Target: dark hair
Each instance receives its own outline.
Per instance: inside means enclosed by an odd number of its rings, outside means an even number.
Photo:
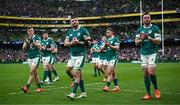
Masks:
[[[32,29],[30,28],[35,29],[32,27],[27,27],[27,30]]]
[[[143,17],[145,15],[150,15],[150,13],[148,12],[144,12],[142,16]]]
[[[78,20],[78,17],[76,16],[71,16],[71,20],[77,18]]]
[[[113,34],[115,34],[115,30],[111,27],[107,28],[107,30],[109,30],[113,32]]]

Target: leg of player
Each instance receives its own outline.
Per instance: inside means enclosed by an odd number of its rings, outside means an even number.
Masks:
[[[110,69],[109,71],[109,67],[107,67],[107,74],[108,74],[106,82],[106,86],[103,87],[103,91],[108,92],[109,91],[109,87],[111,84],[112,79]]]
[[[53,79],[54,82],[59,80],[59,77],[55,69],[53,64],[52,63],[51,68],[53,73],[55,77],[54,81]]]
[[[114,67],[110,67],[112,72],[111,76],[112,74],[112,79],[114,83],[114,87],[115,86],[112,91],[116,92],[120,90],[119,86],[118,85],[118,81],[117,76],[115,70],[115,68]]]
[[[144,82],[147,94],[143,97],[141,98],[144,100],[148,100],[152,99],[150,91],[150,80],[149,76],[148,69],[147,67],[143,67],[144,75]]]
[[[42,82],[44,83],[47,78],[48,72],[48,66],[43,64],[44,67],[43,78]],[[48,81],[47,80],[47,82],[48,82]]]
[[[94,67],[94,77],[97,77],[97,74],[96,63],[93,63]]]
[[[30,75],[27,83],[26,86],[24,86],[20,89],[24,91],[24,93],[27,93],[29,88],[32,83],[34,78],[34,74],[32,70],[30,70]]]
[[[98,73],[98,76],[102,75],[100,74],[100,70],[98,68],[98,62],[96,62],[95,65],[96,69]]]
[[[80,81],[80,76],[81,74],[79,70],[74,70],[73,73],[74,80],[74,84],[72,90],[72,92],[68,95],[66,96],[69,98],[73,100],[74,99],[79,85]]]
[[[73,67],[71,67],[67,66],[66,71],[66,73],[72,81],[72,84],[71,82],[70,87],[73,87],[74,85],[74,77],[72,71]]]
[[[34,78],[38,88],[37,87],[36,92],[42,92],[43,90],[41,87],[40,79],[38,73],[37,72],[37,68],[35,67],[33,67],[33,70]]]
[[[48,66],[47,64],[48,70],[47,75],[49,79],[49,82],[46,84],[53,84],[52,79],[52,74],[51,76],[52,72],[50,65],[49,63]]]
[[[83,82],[81,71],[80,72],[80,80],[79,85],[81,92],[81,94],[77,97],[75,98],[86,98],[87,97],[84,86],[84,80]]]
[[[103,65],[104,71],[104,80],[102,81],[106,82],[107,80],[108,74],[107,65],[105,64]]]
[[[150,80],[148,70],[148,58],[150,57],[142,55],[141,54],[141,59],[142,63],[141,61],[141,66],[143,70],[144,74],[144,83],[146,90],[146,94],[142,97],[140,98],[144,100],[148,100],[152,99],[150,89]]]
[[[97,66],[98,70],[98,71],[102,72],[103,71],[102,68],[102,64],[100,63],[99,62]]]
[[[154,87],[154,92],[156,99],[160,99],[161,95],[160,96],[160,91],[158,89],[157,83],[157,79],[155,73],[155,66],[150,66],[148,67],[148,71],[150,78],[150,79]]]

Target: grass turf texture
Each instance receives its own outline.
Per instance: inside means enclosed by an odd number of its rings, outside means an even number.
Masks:
[[[117,73],[119,81],[120,92],[114,93],[107,93],[102,91],[102,89],[105,84],[102,80],[103,76],[93,77],[93,64],[85,64],[83,71],[83,76],[85,84],[86,91],[89,98],[70,100],[65,96],[70,93],[70,88],[69,86],[71,81],[70,80],[65,73],[65,64],[56,64],[55,67],[61,80],[56,82],[52,85],[46,85],[42,87],[46,90],[44,92],[38,93],[35,92],[36,86],[34,84],[31,86],[28,94],[25,94],[19,89],[26,84],[29,74],[28,65],[22,64],[0,64],[0,104],[64,104],[74,104],[78,105],[87,104],[96,104],[100,105],[113,104],[153,104],[151,105],[160,104],[180,104],[180,64],[176,63],[170,63],[158,64],[157,69],[157,73],[158,85],[160,89],[162,98],[159,100],[154,99],[149,101],[145,101],[140,99],[145,93],[145,89],[143,81],[143,72],[142,72],[139,64],[131,64],[127,63],[123,64],[117,64]],[[39,72],[41,79],[42,77],[42,65],[39,65]],[[151,91],[154,98],[153,90],[153,86],[151,85]],[[113,88],[113,82],[110,87]],[[79,88],[77,94],[79,96]]]

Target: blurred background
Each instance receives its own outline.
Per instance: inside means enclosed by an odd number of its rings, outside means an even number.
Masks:
[[[93,39],[99,39],[99,37],[105,35],[107,27],[113,27],[116,32],[116,36],[120,38],[121,42],[120,50],[118,56],[120,62],[127,62],[138,61],[140,60],[138,46],[135,46],[134,41],[135,34],[137,29],[141,24],[141,13],[145,12],[149,12],[152,16],[152,23],[158,25],[162,31],[163,42],[160,48],[158,60],[160,62],[180,62],[180,9],[179,11],[180,4],[179,0],[1,0],[0,3],[0,63],[7,63],[11,62],[15,63],[26,61],[26,54],[22,51],[22,47],[23,39],[27,34],[26,30],[28,26],[34,27],[36,34],[41,36],[43,31],[47,30],[51,33],[48,34],[55,40],[58,45],[59,52],[56,57],[58,62],[66,62],[69,57],[68,52],[68,48],[65,48],[63,44],[66,33],[69,28],[71,28],[69,21],[72,16],[78,16],[80,23],[80,25],[86,27],[90,33]],[[88,49],[88,58],[87,62],[91,62],[91,55]]]

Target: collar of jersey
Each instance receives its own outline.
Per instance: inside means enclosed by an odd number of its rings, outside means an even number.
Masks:
[[[143,26],[144,28],[149,28],[153,25],[151,24],[147,27],[144,25]]]
[[[107,38],[110,40],[114,38],[114,36],[110,37],[112,38]]]
[[[80,26],[76,29],[73,28],[73,31],[78,31],[81,27]]]

